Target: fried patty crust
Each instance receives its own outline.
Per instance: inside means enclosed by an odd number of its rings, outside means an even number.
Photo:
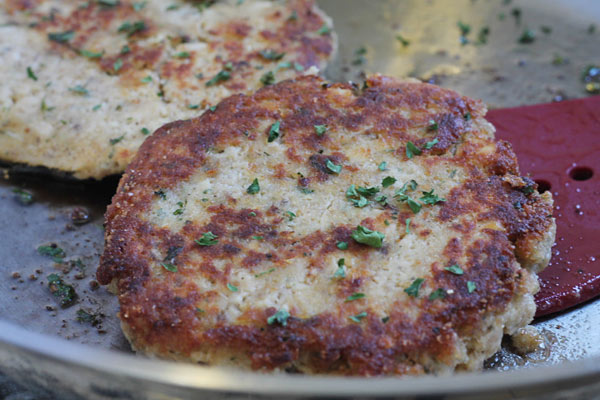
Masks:
[[[234,95],[198,118],[166,124],[145,142],[122,179],[106,216],[106,245],[97,276],[102,284],[112,284],[119,297],[122,328],[135,350],[159,357],[265,371],[281,370],[348,375],[388,375],[440,373],[481,368],[484,360],[498,350],[503,334],[510,334],[531,322],[535,309],[533,295],[538,289],[536,273],[547,265],[555,233],[551,193],[538,194],[535,182],[520,175],[517,160],[509,143],[494,140],[494,127],[484,119],[485,105],[451,91],[415,81],[401,81],[379,75],[370,77],[363,86],[326,82],[313,75],[263,88],[251,96]]]
[[[192,118],[231,94],[249,92],[266,85],[303,74],[312,66],[323,70],[336,49],[337,44],[331,21],[311,0],[272,1],[260,0],[199,1],[125,0],[111,1],[51,0],[5,0],[0,3],[0,137],[0,160],[46,167],[68,173],[77,178],[100,178],[123,171],[145,138],[158,127],[173,120]]]

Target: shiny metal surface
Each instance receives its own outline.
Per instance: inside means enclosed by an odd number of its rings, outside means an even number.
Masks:
[[[117,184],[115,179],[97,183],[66,182],[9,168],[4,177],[0,176],[0,272],[4,279],[0,279],[0,370],[30,388],[53,391],[59,399],[72,399],[307,398],[422,398],[435,399],[474,398],[583,399],[600,398],[600,301],[593,301],[568,312],[536,322],[546,340],[546,349],[523,358],[504,349],[488,362],[491,371],[445,377],[358,379],[256,374],[152,360],[132,355],[119,328],[116,299],[103,288],[95,289],[93,276],[102,247],[102,214]],[[397,1],[323,0],[318,3],[332,16],[341,41],[339,59],[325,72],[330,79],[360,81],[363,71],[424,78],[482,99],[493,107],[513,106],[586,96],[580,76],[585,65],[600,63],[600,2],[593,0],[489,0],[425,0]],[[48,290],[46,277],[58,271],[75,287],[79,297],[74,306],[62,309]],[[53,242],[65,249],[67,263],[57,264],[36,253],[37,246]],[[15,187],[32,192],[36,201],[27,207],[16,202]],[[91,217],[85,225],[75,225],[71,218],[76,207],[84,207]],[[461,45],[458,20],[470,25],[469,44]],[[530,44],[518,44],[518,39],[525,29],[536,30],[536,40]],[[490,32],[486,44],[476,44],[479,30],[488,25]],[[95,323],[78,320],[79,309],[99,317]],[[406,47],[396,38],[398,34],[411,42]],[[521,9],[519,22],[512,14],[513,9]],[[86,267],[82,270],[74,264],[79,258]],[[587,32],[592,23],[599,27],[594,33]],[[542,33],[542,26],[551,27],[551,33]]]

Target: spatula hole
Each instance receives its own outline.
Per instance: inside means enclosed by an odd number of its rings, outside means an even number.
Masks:
[[[569,171],[569,175],[573,180],[582,181],[588,180],[592,177],[594,173],[592,169],[588,167],[575,167]]]
[[[551,183],[545,180],[541,179],[537,180],[535,180],[535,181],[538,186],[538,192],[541,194],[547,191],[551,190]]]

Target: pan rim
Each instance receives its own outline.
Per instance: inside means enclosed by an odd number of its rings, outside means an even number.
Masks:
[[[192,390],[263,395],[325,396],[340,397],[346,396],[433,395],[474,395],[509,390],[513,393],[525,388],[529,392],[534,388],[540,392],[554,392],[558,386],[562,390],[572,387],[578,387],[600,382],[600,357],[594,357],[547,366],[543,366],[506,371],[469,372],[445,376],[393,377],[340,377],[293,375],[280,373],[267,374],[214,367],[178,363],[171,361],[145,358],[108,349],[101,349],[34,332],[0,319],[0,347],[6,346],[57,362],[123,378],[139,380]]]

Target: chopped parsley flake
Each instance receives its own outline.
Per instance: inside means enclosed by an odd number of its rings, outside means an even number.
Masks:
[[[50,274],[47,278],[48,282],[48,286],[52,294],[59,299],[61,307],[67,307],[71,305],[75,302],[77,296],[73,286],[66,284],[60,276],[56,274]]]
[[[96,111],[100,109],[101,108],[101,104],[99,104],[95,105],[92,109],[92,111]]]
[[[414,214],[416,214],[421,210],[422,206],[422,205],[413,200],[409,198],[406,201],[409,207]]]
[[[226,284],[228,285],[226,285],[229,290],[233,292],[238,292],[238,288],[235,286],[229,283]]]
[[[327,169],[333,173],[338,174],[340,173],[342,169],[342,165],[338,165],[334,164],[331,160],[327,159],[326,164]]]
[[[376,248],[381,248],[385,235],[377,231],[374,231],[360,225],[358,225],[356,229],[352,232],[351,236],[356,242],[370,246]]]
[[[326,133],[327,129],[327,126],[323,124],[324,125],[314,125],[315,133],[319,136],[321,136]]]
[[[271,273],[275,271],[277,269],[273,268],[268,269],[270,270],[264,271],[263,272],[253,275],[257,278],[258,278]]]
[[[464,117],[465,121],[470,121],[472,118],[472,114],[470,112],[466,112],[468,113],[464,114],[463,119]]]
[[[360,321],[368,315],[366,311],[364,311],[360,313],[349,317],[349,319],[353,321],[353,322],[360,323]]]
[[[69,91],[82,95],[86,96],[89,95],[89,91],[84,87],[80,85],[76,85],[75,87],[68,88]]]
[[[446,296],[446,292],[444,289],[438,288],[430,294],[429,299],[431,301],[438,299],[444,299]]]
[[[410,286],[404,290],[409,296],[414,297],[418,297],[420,287],[421,287],[424,282],[424,279],[420,278],[414,280]]]
[[[74,36],[74,31],[67,31],[63,32],[49,33],[48,36],[49,40],[51,40],[60,43],[65,43],[70,41]]]
[[[384,188],[392,185],[397,181],[396,178],[395,178],[391,176],[386,176],[382,181],[382,185]]]
[[[166,270],[170,272],[178,272],[178,269],[176,265],[169,263],[161,263],[160,265]]]
[[[179,52],[174,55],[176,58],[183,59],[190,58],[190,53],[186,51],[181,51],[183,52]]]
[[[268,142],[272,142],[279,137],[280,133],[280,121],[276,121],[276,122],[272,124],[269,130],[268,135]]]
[[[428,126],[427,129],[429,131],[437,131],[439,126],[438,127],[438,123],[434,120],[429,120]]]
[[[268,60],[274,60],[274,61],[282,59],[285,55],[287,53],[283,52],[280,53],[274,50],[268,49],[267,49],[268,50],[263,50],[259,52],[260,56]]]
[[[114,145],[122,141],[125,136],[126,135],[122,135],[119,137],[110,139],[109,142],[112,145]]]
[[[35,81],[39,80],[38,79],[36,75],[30,66],[28,66],[26,70],[27,70],[27,74],[29,78]]]
[[[387,163],[388,162],[384,161],[382,162],[378,165],[378,169],[381,171],[385,171],[387,167]]]
[[[20,204],[25,205],[29,205],[34,202],[33,201],[33,195],[30,193],[19,188],[16,188],[11,191],[16,195],[16,198]]]
[[[450,272],[456,275],[463,275],[464,272],[457,263],[453,265],[444,268],[445,270]]]
[[[356,188],[356,191],[360,194],[366,196],[370,196],[375,194],[379,192],[379,189],[376,187],[362,187],[360,186]]]
[[[141,79],[141,82],[144,83],[148,83],[152,81],[153,80],[151,76],[149,75]]]
[[[344,278],[346,277],[345,260],[344,258],[340,258],[337,262],[338,267],[333,276],[335,278]]]
[[[201,106],[198,104],[189,104],[188,103],[187,108],[192,110],[197,109]]]
[[[356,292],[346,298],[345,302],[355,301],[356,300],[361,299],[365,297],[365,295],[364,293]]]
[[[429,149],[428,150],[434,147],[439,141],[437,138],[434,138],[434,140],[430,141],[425,144],[425,149]]]
[[[158,190],[153,193],[161,198],[161,199],[166,200],[166,194],[163,189]]]
[[[126,54],[130,52],[131,52],[131,50],[129,46],[128,45],[124,45],[121,49],[120,54]]]
[[[257,178],[255,178],[251,184],[247,189],[246,192],[249,194],[253,195],[259,192],[260,191],[260,187],[259,182]]]
[[[467,287],[468,293],[473,293],[476,289],[476,285],[475,283],[471,281],[467,281]]]
[[[145,22],[140,20],[132,23],[128,21],[124,22],[118,29],[119,34],[120,33],[126,33],[128,37],[132,36],[138,32],[140,32],[146,29],[146,27]]]
[[[331,32],[331,28],[325,23],[318,29],[317,33],[321,35],[325,35],[330,33]]]
[[[437,195],[433,194],[434,189],[432,189],[428,192],[423,191],[423,196],[419,199],[425,204],[427,204],[434,205],[440,202],[445,202],[446,200],[437,196]]]
[[[54,262],[58,263],[62,263],[64,258],[66,255],[63,249],[59,247],[54,244],[46,246],[44,245],[38,247],[37,250],[40,255],[51,257]]]
[[[397,40],[401,43],[403,47],[406,47],[410,45],[410,41],[403,37],[402,35],[398,34],[396,36],[396,40]]]
[[[415,155],[419,155],[423,152],[410,141],[408,141],[406,145],[406,156],[410,159]]]
[[[173,214],[174,215],[179,215],[183,214],[185,206],[184,202],[179,201],[177,204],[180,207],[174,211]],[[186,202],[187,204],[187,201]]]
[[[292,221],[296,218],[296,214],[291,211],[286,211],[287,217],[288,215],[288,220],[291,221]]]
[[[86,58],[93,59],[101,58],[103,56],[103,52],[94,52],[86,50],[80,50],[79,54]]]
[[[204,84],[208,87],[215,85],[218,83],[229,80],[231,77],[231,73],[230,71],[232,70],[233,66],[231,62],[230,62],[225,65],[223,69],[216,74],[213,78],[208,81]]]
[[[200,239],[196,239],[194,240],[198,245],[203,246],[210,246],[214,245],[218,243],[218,236],[209,231],[210,232],[203,233],[201,238]]]
[[[248,215],[248,216],[252,217],[256,217],[254,216],[258,215],[254,212],[250,212]]]
[[[381,195],[377,197],[376,196],[375,201],[383,206],[385,206],[388,204],[387,197],[388,196],[382,195]],[[389,225],[389,222],[388,224],[385,225]]]
[[[528,29],[523,32],[521,36],[519,37],[518,42],[522,44],[529,44],[534,42],[536,37],[535,32],[532,30]]]
[[[265,238],[262,236],[252,236],[252,239],[257,240],[262,240]]]
[[[151,133],[150,132],[147,128],[143,127],[144,128],[140,128],[142,129],[140,130],[143,135],[147,135]]]
[[[267,319],[267,324],[272,325],[277,322],[283,326],[287,326],[287,321],[290,316],[290,315],[287,311],[283,310],[279,310],[276,312]]]
[[[405,229],[406,234],[409,234],[410,232],[410,227],[411,219],[409,218],[408,217],[405,221],[406,228]]]
[[[346,250],[348,247],[348,243],[344,241],[339,241],[338,243],[337,241],[336,247],[341,250]]]
[[[113,67],[114,72],[117,72],[121,69],[123,65],[123,61],[119,58],[114,62]]]
[[[266,86],[270,85],[274,83],[275,83],[275,75],[273,71],[268,71],[261,76],[260,81],[262,83]]]

